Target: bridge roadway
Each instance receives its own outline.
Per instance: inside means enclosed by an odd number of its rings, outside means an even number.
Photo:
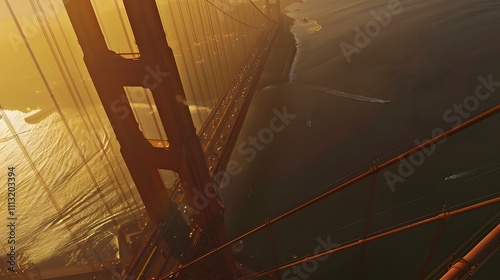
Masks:
[[[44,269],[39,271],[24,271],[25,275],[32,279],[51,279],[72,276],[83,275],[95,272],[104,272],[108,271],[115,279],[136,279],[137,275],[132,274],[144,274],[150,276],[159,276],[167,272],[172,270],[179,265],[179,262],[168,253],[168,246],[164,240],[159,240],[158,244],[144,247],[142,253],[143,258],[141,258],[144,265],[139,267],[134,271],[129,271],[130,275],[121,276],[123,267],[126,266],[132,262],[132,258],[111,260],[98,263],[92,263],[48,269]],[[269,83],[273,83],[273,79],[269,79],[266,74],[273,74],[272,77],[279,77],[284,80],[288,78],[288,73],[295,54],[295,48],[291,46],[275,46],[271,52],[273,53],[275,58],[280,58],[280,60],[285,60],[274,64],[274,68],[278,67],[280,69],[267,69],[274,73],[264,73],[264,78]],[[259,69],[263,65],[259,65],[263,61],[259,61],[254,67],[246,67],[246,71],[245,76],[258,76]],[[250,269],[238,263],[241,273],[245,275],[251,274]],[[205,151],[210,150],[214,150],[209,143],[202,141],[204,145]],[[260,46],[265,45],[269,46],[271,42],[271,37],[264,38],[265,43]],[[250,87],[250,85],[239,85],[235,88]],[[181,198],[176,199],[177,204],[183,200],[181,194]],[[282,52],[285,51],[286,55],[282,53],[278,56],[277,52]],[[246,81],[243,79],[236,82],[241,82]],[[278,36],[283,36],[280,31]],[[259,49],[262,51],[258,46],[254,51]],[[276,71],[283,76],[277,75]],[[290,24],[288,21],[285,26]],[[255,52],[254,57],[258,56]],[[283,81],[274,81],[279,83]]]
[[[223,103],[216,107],[213,122],[208,120],[208,125],[203,128],[201,135],[201,144],[206,155],[210,173],[214,174],[224,166],[228,160],[223,151],[234,144],[235,139],[230,139],[231,132],[225,128],[233,128],[238,125],[238,121],[242,122],[243,116],[234,117],[234,112],[246,112],[243,105],[249,106],[252,94],[251,90],[260,89],[269,84],[278,84],[286,82],[295,56],[295,41],[288,29],[293,24],[293,20],[282,18],[283,22],[278,26],[270,25],[249,55],[249,59],[241,71],[236,76],[241,78],[235,79],[229,89],[239,90],[239,94],[232,92],[227,92]],[[170,258],[166,262],[164,257],[154,245],[144,247],[139,257],[134,260],[134,264],[129,271],[130,275],[139,275],[147,277],[158,277],[171,271],[180,263],[170,264]],[[179,205],[191,205],[190,201],[185,201],[185,196],[175,191],[169,195],[180,195],[174,201]],[[250,269],[241,264],[236,264],[241,275],[251,275]],[[200,237],[200,232],[193,230],[192,245],[196,246],[197,241]],[[267,54],[273,58],[271,63],[266,63]],[[184,213],[188,222],[192,213]],[[280,42],[273,45],[273,41]],[[225,149],[216,149],[221,146]],[[178,186],[172,188],[176,190]],[[160,227],[156,229],[161,231]]]

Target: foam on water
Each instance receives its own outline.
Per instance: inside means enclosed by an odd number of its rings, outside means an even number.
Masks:
[[[489,164],[478,167],[462,172],[461,172],[445,177],[445,181],[455,180],[465,178],[471,178],[468,180],[475,178],[485,175],[489,173],[497,170],[500,169],[498,161],[496,164]]]
[[[369,97],[361,95],[353,94],[346,93],[341,91],[324,87],[311,85],[300,85],[301,87],[305,87],[314,90],[316,90],[324,92],[329,93],[335,96],[346,98],[359,101],[377,103],[390,103],[390,100],[386,100],[373,97]]]

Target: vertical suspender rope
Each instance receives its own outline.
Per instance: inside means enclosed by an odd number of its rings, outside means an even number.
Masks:
[[[176,18],[174,17],[173,10],[173,5],[169,2],[172,0],[168,0],[168,4],[171,18],[172,18],[173,28],[175,32],[175,37],[177,40],[179,44],[179,49],[182,56],[181,60],[187,72],[188,68],[189,70],[187,59],[186,52],[182,46],[181,45],[180,36],[185,33],[179,32],[178,27],[176,23]],[[198,101],[197,94],[197,90],[193,81],[195,79],[190,77],[186,80],[188,80],[189,90],[185,89],[186,93],[189,92],[192,94],[194,100],[194,104],[199,104]],[[196,107],[197,116],[200,123],[203,123],[203,119],[200,113],[198,108]],[[193,68],[194,75],[196,78],[198,74],[195,68],[194,70]],[[198,82],[196,85],[199,86]],[[192,118],[194,119],[193,115]],[[161,15],[161,10],[160,13]]]
[[[87,130],[94,132],[98,145],[95,147],[100,148],[108,163],[110,167],[111,171],[122,194],[121,198],[125,199],[127,205],[130,210],[133,210],[127,199],[120,183],[118,177],[115,172],[111,165],[111,161],[107,154],[106,154],[104,145],[97,135],[96,130],[97,130],[92,121],[89,113],[86,107],[79,91],[74,80],[71,75],[69,68],[67,64],[63,59],[65,71],[67,72],[71,80],[71,83],[80,102],[87,118],[91,128],[88,127],[84,121],[84,123],[86,126]],[[63,30],[58,17],[56,15],[56,19],[61,30],[65,42],[68,47],[70,54],[78,72],[80,76],[82,76],[80,69],[77,65],[77,63],[66,36]],[[49,25],[51,36],[53,41],[57,44],[54,34]],[[84,82],[84,86],[90,99],[90,93],[88,88]],[[57,47],[59,55],[62,60],[62,53],[58,45]],[[37,1],[40,11],[43,11],[42,7],[39,1]],[[83,121],[84,119],[83,114],[79,110],[79,113]],[[120,165],[118,165],[122,173],[124,173]],[[98,117],[99,122],[101,122],[101,125],[104,129],[104,126]],[[113,149],[112,152],[116,157],[115,151]],[[137,210],[139,208],[136,202]],[[51,2],[50,4],[52,8],[53,7]],[[95,110],[95,105],[92,103]],[[135,202],[135,199],[132,195],[132,197]],[[131,211],[131,213],[136,213],[133,211]],[[47,22],[46,16],[45,21]],[[123,175],[124,179],[126,177]],[[76,100],[73,101],[76,103]]]
[[[207,48],[209,52],[209,58],[212,62],[211,64],[213,71],[217,84],[217,89],[212,94],[212,99],[218,101],[220,93],[226,89],[227,83],[225,83],[223,68],[219,50],[215,41],[214,34],[216,33],[213,27],[212,20],[210,13],[203,14],[202,11],[201,5],[206,5],[206,2],[200,0],[200,3],[195,3],[200,17],[204,18],[208,25],[202,24],[202,28],[204,32],[204,36]],[[215,103],[217,105],[217,101]],[[209,32],[206,31],[209,30]]]
[[[231,60],[230,66],[231,80],[234,75],[234,74],[239,67],[238,63],[236,62],[238,58],[238,52],[234,50],[233,45],[234,45],[233,36],[231,36],[232,31],[234,31],[234,24],[232,21],[228,22],[225,17],[222,17],[221,20],[222,21],[221,25],[224,25],[226,30],[227,40],[229,44],[229,51],[230,51],[232,55],[230,56]],[[222,13],[219,8],[215,7],[217,6],[211,5],[216,8],[216,10]],[[230,24],[232,25],[233,29],[231,29]],[[222,2],[223,8],[224,6],[224,2]],[[224,40],[224,36],[223,35],[222,40]],[[209,1],[206,2],[210,3]]]
[[[105,200],[101,190],[94,175],[91,171],[87,161],[83,152],[79,145],[77,140],[71,129],[67,120],[64,115],[60,106],[54,95],[46,78],[42,71],[40,66],[36,59],[35,54],[31,51],[30,53],[32,58],[36,63],[39,73],[43,80],[45,85],[51,96],[56,108],[67,131],[70,136],[73,145],[77,151],[84,165],[86,170],[91,178],[98,194],[110,216],[115,226],[118,226],[113,212]],[[61,66],[56,57],[53,47],[49,42],[47,32],[43,26],[42,21],[40,15],[35,7],[33,0],[30,0],[30,4],[34,11],[39,24],[41,28],[43,34],[48,44],[54,59],[60,70]],[[31,50],[30,44],[26,40],[26,44]]]
[[[51,192],[46,181],[44,180],[30,155],[25,146],[20,139],[14,127],[5,113],[1,105],[0,106],[0,114],[5,121],[11,134],[12,134],[28,163],[31,169],[35,174],[38,180],[42,186],[49,200],[56,211],[57,216],[58,216],[62,219],[63,217],[61,208],[57,202],[55,198]],[[68,224],[64,222],[64,226],[68,231],[70,235],[73,240],[77,240],[76,236],[71,229]],[[17,20],[11,7],[7,0],[5,0],[11,14],[16,22],[16,26],[18,24]],[[76,246],[80,248],[84,255],[87,260],[90,259],[86,252],[79,243],[76,243]],[[93,247],[92,249],[97,256],[100,260],[100,256],[97,253]],[[26,40],[23,33],[22,35],[25,40]]]
[[[368,199],[366,207],[366,211],[365,222],[362,237],[366,238],[369,234],[373,212],[374,202],[377,183],[377,174],[378,176],[377,169],[378,161],[374,161],[372,168],[375,173],[373,173],[371,178],[370,185],[368,192]],[[361,246],[360,262],[359,279],[364,279],[365,269],[365,262],[366,248],[367,244],[363,243]]]
[[[197,32],[193,17],[189,5],[189,1],[184,1],[185,8],[185,12],[183,15],[183,20],[185,16],[188,20],[191,28],[190,32],[194,37],[194,41],[190,43],[190,47],[194,49],[197,55],[196,60],[199,67],[205,84],[204,97],[203,103],[208,103],[210,108],[212,109],[216,106],[211,97],[211,91],[212,91],[209,75],[205,63],[201,63],[201,59],[203,59],[203,53],[200,47],[200,43],[197,40],[199,36],[198,32]],[[189,36],[186,36],[188,39],[189,41]],[[206,117],[208,119],[208,113]]]
[[[229,71],[229,66],[227,62],[227,55],[220,55],[224,53],[221,47],[224,48],[223,36],[223,32],[221,28],[215,29],[214,19],[208,5],[205,1],[201,1],[200,5],[204,5],[200,9],[200,14],[204,14],[203,13],[202,9],[204,9],[208,17],[209,27],[212,31],[212,41],[215,48],[216,55],[216,59],[218,63],[219,74],[221,75],[221,82],[222,86],[221,91],[217,94],[222,95],[229,84],[230,79],[227,71]],[[216,42],[220,34],[221,42]],[[215,21],[220,22],[216,18]]]
[[[206,96],[205,91],[208,90],[208,84],[205,77],[203,75],[203,69],[198,70],[196,63],[196,59],[195,54],[193,51],[193,45],[189,37],[190,36],[185,36],[187,42],[189,46],[190,59],[192,67],[192,71],[194,71],[195,75],[196,84],[198,85],[198,90],[193,91],[193,94],[203,99],[201,103],[206,103]],[[205,115],[197,106],[196,109],[200,117],[201,123],[203,123],[207,119],[208,115]],[[188,33],[189,31],[184,20],[180,20],[182,27],[185,32],[181,33],[177,33],[181,36]],[[183,4],[181,0],[178,4],[178,13],[182,19],[184,18],[181,5]],[[201,105],[198,100],[195,105]],[[202,82],[205,82],[205,86],[202,85]],[[173,13],[173,10],[170,11]]]
[[[425,274],[430,263],[433,255],[442,236],[446,222],[446,219],[443,219],[439,225],[439,227],[433,242],[421,271],[419,278],[421,280],[425,278]]]

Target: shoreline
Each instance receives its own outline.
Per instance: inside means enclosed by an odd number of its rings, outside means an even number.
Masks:
[[[286,14],[282,13],[282,19],[279,25],[275,40],[270,51],[268,58],[261,75],[257,86],[256,91],[260,91],[265,88],[271,86],[277,86],[289,82],[292,68],[296,58],[297,52],[297,48],[295,36],[290,29],[295,24],[295,19],[288,17]]]

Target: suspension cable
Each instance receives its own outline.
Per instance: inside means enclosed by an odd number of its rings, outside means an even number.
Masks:
[[[485,257],[483,261],[475,265],[473,269],[469,270],[466,275],[465,274],[463,279],[465,279],[472,275],[473,274],[478,270],[486,263],[500,250],[500,246],[497,246],[496,249],[492,250],[492,251],[489,255]]]
[[[316,190],[305,197],[304,197],[303,201],[306,201],[315,196],[323,192],[333,185],[338,183],[345,179],[350,177],[355,174],[359,174],[360,171],[365,170],[371,166],[370,164],[365,164],[357,169],[332,182],[329,184]],[[393,149],[378,157],[380,159],[386,157],[392,157],[413,146],[416,142],[408,142],[403,144],[398,147]],[[431,133],[431,129],[427,131],[423,132],[416,137],[416,139],[422,138],[427,136]],[[476,177],[492,172],[500,168],[494,169],[479,175],[471,178],[466,181],[471,180]]]
[[[497,106],[449,130],[420,144],[415,147],[404,152],[399,155],[388,160],[346,182],[336,186],[332,186],[330,190],[314,198],[309,201],[290,210],[272,219],[265,223],[260,225],[232,240],[220,246],[185,264],[171,271],[168,276],[172,275],[190,266],[198,261],[207,257],[254,233],[259,231],[295,213],[312,205],[337,192],[360,181],[382,169],[384,169],[416,152],[421,150],[442,140],[447,137],[451,136],[464,129],[489,117],[496,114],[500,111],[500,105]]]
[[[457,209],[452,211],[442,213],[432,217],[422,220],[420,220],[410,224],[390,230],[385,230],[381,233],[365,238],[349,242],[341,246],[318,253],[304,258],[300,260],[295,261],[251,275],[241,279],[252,279],[264,276],[274,272],[295,266],[321,257],[330,255],[334,253],[358,246],[359,245],[398,233],[434,222],[449,219],[454,216],[469,212],[475,210],[498,203],[500,203],[500,196],[495,198]],[[159,280],[169,279],[165,277]]]
[[[212,20],[211,16],[209,12],[205,15],[202,12],[201,4],[206,6],[206,1],[202,1],[199,3],[193,3],[197,8],[198,13],[203,23],[203,18],[205,18],[205,22],[209,24],[201,24],[202,29],[204,38],[206,43],[206,48],[208,51],[208,58],[211,62],[212,69],[216,84],[216,89],[211,96],[212,99],[218,100],[219,93],[224,91],[227,85],[224,81],[224,75],[220,52],[214,38],[215,30],[213,29]],[[215,99],[213,95],[213,94],[215,94]],[[214,104],[218,104],[215,101]]]
[[[421,270],[421,272],[419,278],[420,280],[424,279],[425,275],[425,274],[434,254],[439,242],[441,239],[446,223],[446,219],[443,219],[439,225],[438,229],[433,242],[426,258],[424,265]]]
[[[46,86],[48,91],[49,91],[56,108],[67,131],[71,139],[73,145],[76,149],[88,173],[92,180],[96,190],[106,209],[112,218],[114,224],[118,227],[118,223],[117,223],[113,212],[105,200],[96,178],[95,177],[90,168],[83,152],[77,141],[75,136],[72,131],[66,118],[64,115],[60,106],[54,95],[52,90],[46,78],[42,73],[41,68],[37,61],[38,68]],[[57,65],[59,70],[62,72],[60,62],[56,58],[54,47],[50,43],[48,36],[47,31],[44,27],[43,20],[38,12],[38,9],[35,7],[34,0],[30,0],[30,4],[35,14],[43,34],[47,42],[52,55]],[[33,52],[32,60],[37,60]],[[66,86],[70,89],[66,79],[65,80]],[[29,46],[29,41],[25,43]]]
[[[256,5],[252,0],[248,0],[260,13],[270,21],[274,23],[278,23],[276,21],[272,19],[267,15],[260,9],[256,6]]]
[[[52,40],[57,46],[58,53],[62,60],[64,65],[64,68],[71,81],[74,90],[82,106],[84,113],[87,118],[91,128],[86,125],[85,119],[81,112],[77,106],[78,111],[88,131],[93,131],[98,145],[94,146],[101,150],[111,170],[111,172],[121,192],[122,196],[120,196],[121,200],[125,200],[126,204],[130,210],[134,210],[130,204],[120,183],[117,175],[115,171],[112,167],[111,161],[105,150],[104,144],[98,136],[96,127],[92,121],[88,110],[85,105],[84,101],[72,76],[68,66],[64,59],[54,34],[52,28],[48,25]],[[56,16],[56,20],[62,32],[62,35],[67,46],[71,57],[80,77],[82,77],[82,73],[78,65],[67,38],[62,27],[58,16]],[[90,99],[95,111],[95,106],[93,102],[88,88],[84,81],[84,87]],[[118,162],[118,166],[125,179],[121,165]],[[39,1],[37,1],[40,11],[43,9]],[[98,119],[102,127],[104,130],[104,126],[99,117]],[[115,157],[117,159],[115,150],[111,149],[111,150]],[[73,96],[72,91],[68,85],[68,90]],[[132,196],[138,210],[139,208],[133,196]],[[72,98],[76,106],[77,104],[76,99]],[[136,213],[135,211],[131,211],[131,214]],[[54,9],[50,1],[51,8]],[[62,76],[64,74],[60,68]],[[105,133],[109,139],[109,134]],[[45,20],[47,23],[47,19],[45,16]],[[136,214],[135,218],[137,218]]]
[[[236,21],[242,24],[251,28],[259,29],[263,29],[246,23],[238,19],[227,13],[221,9],[216,5],[210,1],[208,0],[204,0],[206,1],[211,5],[215,7],[218,10],[235,21]]]
[[[385,210],[383,210],[371,216],[372,219],[382,215],[389,212],[396,210],[402,207],[415,202],[422,199],[432,196],[442,191],[438,190],[433,192],[411,200],[400,204]],[[366,216],[365,218],[360,219],[344,226],[331,230],[326,231],[329,233],[334,233],[349,228],[366,221],[367,220]],[[299,245],[304,244],[305,244],[305,242],[303,243],[297,243],[297,245],[290,247],[286,248],[288,249],[299,246]]]
[[[177,40],[182,59],[181,60],[184,65],[184,69],[188,70],[188,61],[187,63],[189,53],[186,52],[184,48],[181,47],[180,39],[180,35],[184,33],[179,32],[178,26],[173,11],[173,4],[168,0],[168,6],[169,6],[168,10],[170,11],[170,17],[173,19],[172,22],[173,29],[175,33],[175,37]],[[188,78],[189,91],[192,96],[195,104],[199,104],[196,92],[199,92],[194,86],[200,87],[199,83],[194,84],[193,80],[195,79]],[[196,107],[197,117],[200,123],[203,123],[203,119],[198,107]],[[199,81],[197,72],[195,68],[193,68],[194,76],[197,77],[196,80]],[[189,50],[191,53],[191,61],[194,60],[190,47]],[[193,62],[191,67],[195,67]],[[188,98],[188,96],[185,97]],[[161,14],[161,9],[160,12]]]
[[[239,49],[238,47],[235,51],[236,42],[235,44],[235,38],[232,37],[230,31],[234,32],[236,35],[236,29],[234,21],[230,21],[224,20],[224,23],[228,37],[230,44],[230,50],[232,54],[231,59],[232,57],[231,66],[232,73],[236,73],[236,72],[240,66],[240,54]],[[223,2],[222,1],[223,8],[225,7]]]
[[[425,277],[425,280],[431,279],[431,277],[437,274],[441,270],[446,269],[446,266],[451,266],[451,263],[457,255],[458,256],[461,252],[469,251],[472,248],[473,244],[478,243],[481,238],[482,233],[488,232],[488,225],[492,224],[497,225],[500,216],[500,212],[497,212],[493,217],[484,224],[473,234],[456,249],[450,256],[450,257],[445,260],[439,265],[430,273]],[[493,228],[491,227],[490,231]]]

